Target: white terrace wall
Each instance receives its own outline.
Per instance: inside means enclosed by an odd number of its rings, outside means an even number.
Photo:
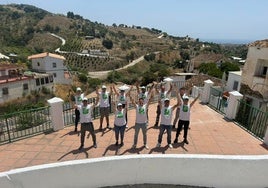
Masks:
[[[250,188],[267,187],[268,183],[268,155],[256,156],[236,156],[196,155],[186,155],[166,154],[146,155],[139,155],[117,156],[72,161],[36,166],[8,171],[0,174],[0,185],[4,188],[44,188],[91,187],[89,188],[98,187],[120,185],[128,185],[149,183],[150,184],[164,184],[185,185],[213,187],[235,188],[233,187]]]

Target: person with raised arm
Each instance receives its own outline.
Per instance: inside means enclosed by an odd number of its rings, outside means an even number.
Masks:
[[[160,120],[160,126],[158,140],[157,147],[160,147],[161,145],[163,135],[166,129],[167,133],[167,140],[168,146],[169,148],[173,148],[172,144],[171,143],[171,139],[172,121],[172,114],[174,110],[175,109],[176,109],[180,102],[180,96],[179,96],[177,88],[176,89],[177,98],[177,102],[175,105],[171,106],[170,103],[170,99],[165,97],[164,102],[159,101],[160,111],[161,109]]]
[[[108,88],[104,85],[102,85],[101,90],[101,92],[98,91],[98,86],[96,89],[96,93],[99,97],[100,103],[99,105],[100,109],[100,123],[99,130],[102,131],[103,120],[105,116],[108,130],[109,129],[111,129],[109,122],[110,103],[110,96],[112,93],[112,87],[110,87],[110,91],[109,93],[106,89]]]
[[[174,142],[174,143],[178,143],[178,138],[180,133],[182,129],[183,126],[184,128],[184,138],[183,142],[187,144],[189,144],[189,142],[187,138],[189,126],[190,124],[190,120],[191,108],[195,103],[199,97],[200,96],[200,92],[197,97],[189,104],[189,97],[185,95],[182,98],[182,102],[180,102],[180,109],[179,118],[178,127],[176,132],[176,136]]]
[[[128,86],[124,85],[118,88],[119,89],[119,93],[115,87],[114,83],[112,86],[113,91],[117,97],[116,103],[118,104],[120,103],[122,104],[122,108],[127,110],[125,110],[126,114],[125,112],[126,123],[126,127],[128,127],[127,124],[128,116],[127,118],[128,105],[128,101],[127,97],[128,97],[131,90],[133,86],[130,87],[130,90]],[[127,92],[125,91],[128,90]]]
[[[155,88],[156,92],[158,95],[158,102],[159,102],[160,100],[163,105],[165,99],[168,98],[169,98],[169,96],[172,90],[172,85],[170,82],[170,86],[168,92],[165,88],[165,83],[160,83],[160,91],[158,88],[156,83]],[[158,127],[160,115],[161,113],[161,111],[159,103],[158,103],[157,108],[156,115],[156,120],[154,126],[157,127]]]
[[[99,100],[99,96],[98,95],[96,102],[92,104],[88,104],[88,100],[87,98],[83,98],[82,100],[82,104],[80,105],[76,105],[75,103],[75,109],[79,110],[80,114],[81,129],[80,140],[81,146],[80,144],[79,150],[82,150],[84,146],[85,135],[86,131],[89,131],[92,137],[93,145],[94,148],[97,148],[96,136],[95,134],[94,127],[91,114],[92,114],[92,110],[98,105]]]
[[[145,104],[144,99],[145,98],[140,97],[138,100],[138,102],[134,101],[134,100],[130,95],[130,99],[133,105],[135,106],[136,110],[136,116],[135,125],[134,130],[135,128],[134,138],[134,142],[132,148],[135,149],[137,145],[139,131],[142,130],[144,147],[145,149],[149,149],[149,147],[147,144],[147,136],[148,118],[148,110],[150,103],[151,97]]]

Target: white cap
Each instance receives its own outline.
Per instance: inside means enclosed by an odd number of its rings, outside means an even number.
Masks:
[[[82,91],[80,87],[77,87],[76,91]]]
[[[102,89],[106,89],[106,86],[104,85],[102,85]]]
[[[88,98],[84,97],[83,100],[84,101],[88,101]]]
[[[146,89],[146,87],[144,86],[139,87],[142,89]]]
[[[185,97],[184,95],[182,99],[185,100],[189,100],[189,97],[185,95]]]
[[[170,101],[170,99],[169,98],[165,98],[164,101]]]
[[[117,106],[122,106],[122,103],[118,103]]]

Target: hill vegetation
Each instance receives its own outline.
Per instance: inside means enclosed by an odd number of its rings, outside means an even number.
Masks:
[[[7,55],[12,54],[18,55],[12,58],[12,62],[17,63],[25,63],[30,67],[27,56],[37,53],[45,52],[59,53],[66,57],[66,64],[70,71],[76,72],[81,83],[86,83],[93,87],[95,83],[100,83],[100,81],[87,76],[88,71],[114,70],[128,64],[131,61],[141,56],[145,56],[145,60],[132,67],[119,71],[111,71],[106,81],[113,82],[118,81],[131,84],[137,80],[139,80],[146,84],[154,80],[160,80],[164,77],[176,72],[182,72],[187,71],[187,67],[190,61],[198,56],[207,57],[202,59],[201,64],[214,63],[207,59],[217,59],[220,55],[222,63],[226,63],[236,70],[242,65],[230,59],[229,56],[236,56],[245,59],[247,51],[247,45],[223,45],[212,43],[204,42],[185,36],[181,37],[168,35],[166,32],[153,28],[148,28],[140,26],[128,26],[124,24],[114,24],[110,26],[88,20],[79,15],[72,12],[67,12],[66,15],[53,14],[39,8],[30,5],[18,4],[12,4],[8,5],[0,5],[0,17],[1,21],[0,30],[0,53]],[[200,71],[220,77],[225,70],[234,70],[229,68],[222,69],[216,67],[216,74],[209,72],[214,72],[214,68],[205,68],[210,65],[204,65]],[[51,35],[51,33],[55,34],[66,40],[65,45],[62,45],[62,41],[58,38]]]

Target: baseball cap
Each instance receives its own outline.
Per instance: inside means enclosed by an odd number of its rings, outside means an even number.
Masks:
[[[189,97],[187,96],[183,96],[183,98],[181,99],[185,100],[189,100]]]
[[[169,98],[165,98],[164,101],[170,101],[170,99]]]
[[[122,106],[122,103],[118,103],[117,106]]]
[[[76,91],[82,91],[80,87],[77,87]]]
[[[104,85],[102,85],[102,89],[106,89],[106,86]]]
[[[83,100],[84,101],[88,101],[88,98],[84,97]]]
[[[139,87],[142,89],[146,89],[146,87],[144,86]]]

